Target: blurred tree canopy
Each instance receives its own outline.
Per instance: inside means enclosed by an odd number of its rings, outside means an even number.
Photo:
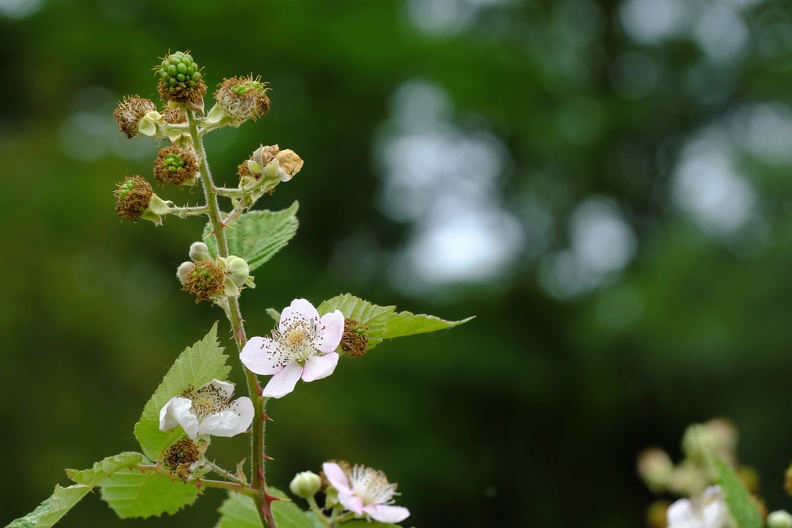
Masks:
[[[331,380],[306,386],[269,406],[269,482],[284,488],[294,474],[336,457],[380,468],[401,485],[399,503],[412,509],[415,526],[639,526],[652,496],[634,474],[635,455],[655,443],[675,453],[685,425],[717,416],[730,417],[742,432],[740,456],[763,474],[763,495],[771,509],[791,507],[781,488],[792,436],[789,387],[792,243],[792,111],[787,83],[792,73],[792,6],[779,0],[518,0],[242,1],[0,0],[0,150],[3,190],[0,194],[2,372],[6,482],[0,508],[9,521],[32,510],[64,478],[63,467],[85,468],[105,456],[136,448],[131,426],[174,357],[204,334],[221,313],[182,294],[173,273],[202,229],[202,221],[167,218],[163,228],[120,221],[113,211],[113,185],[128,174],[150,175],[157,144],[123,138],[111,116],[117,100],[131,93],[157,100],[153,68],[168,50],[191,50],[210,86],[234,75],[258,74],[271,85],[272,111],[264,120],[208,137],[208,159],[220,181],[233,182],[237,164],[262,143],[294,149],[307,162],[302,172],[266,203],[273,210],[300,201],[300,231],[294,242],[256,275],[257,289],[242,297],[250,336],[269,332],[266,307],[283,308],[296,296],[318,301],[346,291],[380,304],[457,319],[474,314],[478,319],[450,332],[383,345],[361,361],[345,360]],[[223,496],[208,492],[195,508],[148,523],[163,526],[209,525]],[[63,527],[120,524],[102,502],[90,497],[62,522]],[[211,452],[221,463],[225,452],[244,452],[245,439],[218,440]],[[197,203],[196,191],[164,190],[166,199]]]

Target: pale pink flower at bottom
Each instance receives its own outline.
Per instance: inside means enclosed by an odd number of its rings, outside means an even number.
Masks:
[[[344,315],[338,310],[320,317],[316,309],[310,302],[304,299],[295,299],[290,306],[283,310],[278,327],[272,331],[272,337],[253,337],[245,345],[240,355],[240,359],[247,368],[256,374],[273,376],[263,390],[261,395],[268,397],[279,398],[293,391],[299,378],[308,383],[332,375],[340,356],[334,351],[340,343],[344,329]]]
[[[680,499],[673,503],[667,510],[667,518],[668,528],[731,528],[735,526],[719,486],[710,486],[701,495],[692,499]]]
[[[323,466],[323,471],[330,485],[338,491],[338,500],[344,508],[359,517],[367,516],[376,521],[387,523],[399,523],[410,515],[408,508],[390,505],[397,486],[388,482],[385,473],[360,465],[342,467],[338,463],[326,462]]]

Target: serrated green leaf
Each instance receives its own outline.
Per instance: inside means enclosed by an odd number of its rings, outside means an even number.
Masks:
[[[267,486],[267,492],[273,496],[287,500],[272,501],[272,512],[276,525],[280,528],[314,528],[314,525],[303,510],[290,500],[286,494],[278,489]]]
[[[225,229],[229,253],[247,260],[251,272],[269,260],[293,238],[298,228],[298,221],[295,215],[299,206],[298,202],[294,202],[289,208],[281,211],[274,212],[266,210],[260,211],[250,211],[241,215],[232,225]],[[217,257],[217,246],[214,237],[210,236],[212,231],[212,224],[207,224],[204,230],[203,238],[213,258]]]
[[[263,528],[254,500],[250,497],[229,491],[229,496],[223,503],[218,510],[221,516],[214,528]]]
[[[52,526],[58,521],[103,479],[119,470],[137,465],[142,461],[143,457],[140,453],[131,453],[128,452],[106,458],[94,464],[93,468],[81,471],[68,469],[66,471],[68,476],[78,484],[67,487],[56,486],[52,496],[43,501],[33,512],[22,518],[16,519],[6,528],[48,528]]]
[[[447,321],[431,315],[420,314],[418,315],[406,311],[392,314],[391,314],[387,321],[385,331],[384,339],[389,339],[406,336],[432,332],[450,328],[463,324],[473,319],[475,317],[469,317],[465,319],[457,321]]]
[[[732,467],[717,457],[712,458],[719,475],[718,483],[723,491],[728,508],[738,527],[743,528],[763,528],[763,523],[761,514],[755,502],[753,501],[749,492]]]
[[[108,476],[124,468],[130,468],[139,464],[143,461],[143,455],[135,452],[125,452],[114,456],[106,458],[99,462],[95,463],[91,469],[81,470],[67,469],[66,472],[68,477],[73,481],[77,483],[92,487],[96,486],[99,482]]]
[[[213,379],[226,380],[230,367],[226,365],[227,356],[222,353],[224,349],[217,340],[217,323],[216,323],[204,338],[182,352],[168,372],[144,408],[140,421],[135,425],[134,433],[140,444],[144,454],[151,460],[157,460],[162,452],[174,441],[183,434],[180,427],[165,433],[159,430],[159,412],[171,398],[180,394],[192,387],[200,387]]]
[[[219,509],[221,517],[215,528],[263,528],[259,517],[254,500],[250,497],[231,492]],[[276,501],[272,502],[272,510],[276,525],[280,528],[314,528],[314,524],[303,511],[282,492],[276,488],[268,487],[267,491],[270,495],[287,500]]]
[[[40,519],[50,512],[50,507],[51,497],[48,497],[32,512],[23,517],[14,520],[5,528],[35,528]]]
[[[159,516],[163,513],[173,514],[185,506],[190,505],[197,499],[199,492],[196,486],[168,476],[150,472],[145,473],[139,470],[123,469],[109,476],[100,483],[101,496],[121,519],[136,517],[145,518],[153,516]]]
[[[343,313],[344,317],[353,319],[368,326],[368,350],[382,342],[385,334],[387,320],[395,309],[395,306],[379,306],[349,294],[344,294],[332,298],[321,303],[317,308],[320,316],[338,309]]]

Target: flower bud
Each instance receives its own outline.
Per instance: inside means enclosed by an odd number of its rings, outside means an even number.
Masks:
[[[154,176],[161,185],[174,184],[172,185],[194,184],[198,173],[198,163],[194,152],[190,149],[185,149],[177,145],[172,145],[160,150],[156,159],[154,169]]]
[[[182,285],[184,285],[188,277],[195,269],[195,264],[192,262],[183,262],[177,269],[177,277]]]
[[[290,483],[290,489],[293,494],[299,497],[307,499],[313,497],[319,490],[321,486],[321,480],[320,476],[310,471],[306,471],[297,474]]]
[[[206,125],[217,127],[228,125],[236,127],[248,120],[254,121],[266,115],[270,107],[270,101],[267,95],[266,83],[262,83],[259,78],[253,79],[251,75],[243,78],[234,77],[224,80],[219,89],[214,95],[217,103],[210,111],[205,120]]]
[[[142,176],[126,177],[125,180],[118,184],[117,189],[113,192],[117,200],[115,209],[118,214],[135,222],[140,218],[152,221],[157,225],[162,225],[162,216],[170,213],[170,206],[155,194],[150,184]]]
[[[299,172],[304,164],[304,161],[293,151],[289,149],[284,150],[279,152],[277,157],[279,164],[278,176],[282,182],[289,181],[298,172]]]
[[[783,510],[779,510],[771,513],[767,516],[767,528],[792,528],[792,515]]]
[[[246,285],[250,277],[249,273],[250,271],[248,263],[244,259],[230,254],[225,260],[226,268],[226,272],[236,286],[239,287]]]
[[[637,466],[638,474],[652,491],[658,492],[664,490],[667,486],[673,472],[674,468],[673,464],[669,456],[662,450],[658,448],[649,448],[639,454]]]
[[[738,439],[737,431],[731,422],[723,419],[714,419],[702,424],[694,424],[688,427],[683,435],[682,448],[687,457],[695,461],[706,461],[710,455],[714,454],[728,463],[734,463],[736,446]]]
[[[138,134],[141,122],[150,112],[156,113],[156,107],[153,102],[147,99],[135,95],[130,97],[124,97],[123,101],[119,103],[113,114],[119,125],[120,130],[129,138],[131,138]],[[150,120],[142,124],[144,129],[150,129],[151,124]],[[152,135],[141,130],[140,132],[146,135]]]
[[[211,255],[208,246],[202,242],[194,242],[190,247],[189,254],[190,258],[193,262],[206,261],[211,261]]]
[[[178,51],[165,57],[159,67],[155,68],[159,75],[158,91],[163,100],[184,103],[192,110],[203,111],[203,95],[207,90],[206,84],[204,83],[200,69],[191,56],[187,53]]]

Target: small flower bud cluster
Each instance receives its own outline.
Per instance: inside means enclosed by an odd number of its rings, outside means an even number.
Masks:
[[[658,493],[668,491],[677,495],[690,497],[698,494],[717,480],[717,471],[711,461],[714,456],[736,467],[741,475],[746,476],[746,482],[752,490],[758,483],[758,479],[750,476],[756,474],[750,467],[738,467],[736,453],[738,434],[732,423],[724,419],[714,419],[702,424],[695,424],[688,427],[683,436],[682,447],[686,459],[675,465],[661,448],[648,448],[639,455],[637,468],[640,476],[651,490]]]
[[[170,206],[155,194],[150,184],[141,176],[126,177],[118,186],[114,193],[116,200],[115,210],[118,214],[134,222],[141,218],[151,221],[158,225],[162,225],[162,217],[171,212]]]
[[[255,287],[247,262],[242,258],[232,255],[225,258],[219,257],[214,262],[208,248],[204,242],[196,242],[191,245],[189,253],[191,260],[183,263],[177,268],[177,275],[184,290],[196,297],[196,302],[207,300],[216,301],[228,297],[238,297],[244,287]]]

